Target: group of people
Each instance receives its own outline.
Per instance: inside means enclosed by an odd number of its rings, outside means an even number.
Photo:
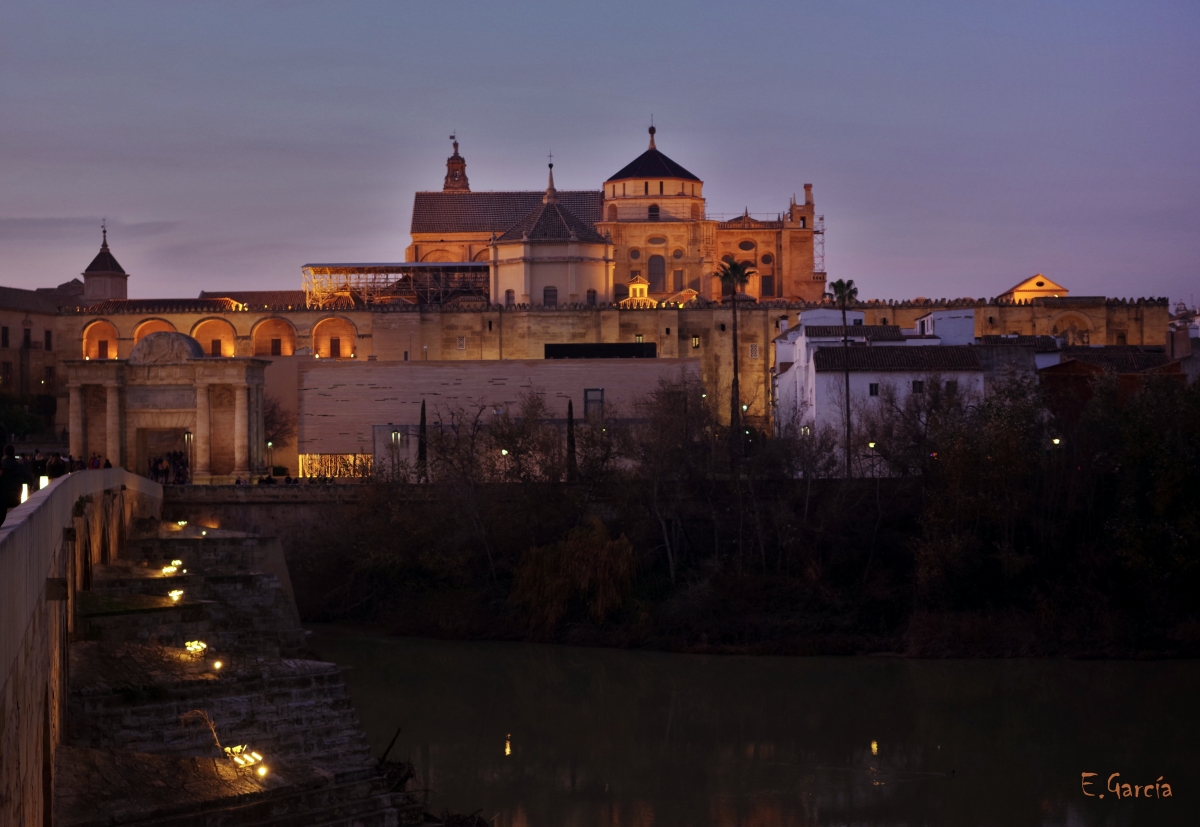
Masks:
[[[189,480],[189,472],[188,459],[186,453],[182,451],[171,451],[162,456],[154,457],[149,460],[149,476],[153,481],[163,484],[187,484]]]
[[[55,479],[73,471],[89,468],[112,467],[108,461],[95,454],[89,462],[56,452],[44,453],[37,449],[32,455],[25,453],[17,454],[14,446],[10,444],[4,447],[0,467],[0,499],[4,510],[0,515],[0,525],[8,510],[20,505],[23,486],[29,485],[31,490],[35,490],[35,483],[41,477]]]

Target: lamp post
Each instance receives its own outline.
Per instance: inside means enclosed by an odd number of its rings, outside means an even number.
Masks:
[[[274,476],[273,449],[273,441],[268,440],[266,444],[268,451],[268,463],[270,467],[270,476]]]
[[[194,461],[194,434],[187,428],[184,433],[185,447],[185,454],[187,462],[187,481],[190,483],[192,479],[192,472]]]

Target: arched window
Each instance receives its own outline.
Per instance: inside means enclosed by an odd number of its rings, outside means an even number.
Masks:
[[[556,287],[546,287],[543,291],[543,305],[546,307],[557,307],[557,299],[558,293]]]
[[[607,213],[607,220],[614,223],[617,219],[617,209],[615,205],[609,205]]]
[[[659,205],[651,205],[648,209],[648,219],[652,221],[656,221],[660,220],[660,210]]]
[[[586,301],[589,306],[595,306],[597,303],[597,291],[593,289],[586,290]]]
[[[515,306],[515,292],[512,288],[505,291],[505,305],[507,308],[511,308]]]
[[[738,244],[739,250],[746,251],[750,251],[755,249],[755,242],[751,240],[744,240]]]
[[[649,188],[648,181],[644,183],[644,194],[648,195],[649,193]]]
[[[664,182],[660,181],[659,184],[659,195],[664,194]]]
[[[664,257],[659,255],[653,255],[648,259],[649,287],[650,293],[662,293],[667,292],[666,278],[665,276],[666,270]]]
[[[806,217],[801,217],[800,220],[800,228],[806,228]]]

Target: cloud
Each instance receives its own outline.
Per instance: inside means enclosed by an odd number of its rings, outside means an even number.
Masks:
[[[97,235],[102,218],[92,217],[28,218],[0,218],[0,241],[52,241],[77,242],[81,236]],[[182,223],[173,221],[123,222],[119,220],[107,220],[108,232],[126,238],[145,238],[163,235],[176,229]]]

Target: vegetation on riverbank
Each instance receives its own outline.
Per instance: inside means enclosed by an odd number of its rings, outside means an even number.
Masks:
[[[1038,385],[1014,377],[998,385],[985,400],[962,397],[953,386],[935,381],[900,405],[886,393],[875,413],[858,412],[852,437],[854,480],[829,478],[844,463],[836,434],[801,431],[773,437],[751,431],[740,444],[723,433],[699,384],[667,384],[623,420],[575,424],[572,452],[559,427],[546,423],[536,395],[514,416],[455,410],[434,415],[428,436],[428,484],[417,484],[402,464],[392,480],[374,480],[352,519],[315,533],[292,553],[292,574],[303,613],[308,619],[373,621],[396,633],[447,637],[527,639],[692,651],[786,653],[891,653],[921,656],[1175,656],[1200,654],[1200,566],[1200,387],[1152,380],[1136,391],[1100,381],[1082,406],[1044,398]]]

